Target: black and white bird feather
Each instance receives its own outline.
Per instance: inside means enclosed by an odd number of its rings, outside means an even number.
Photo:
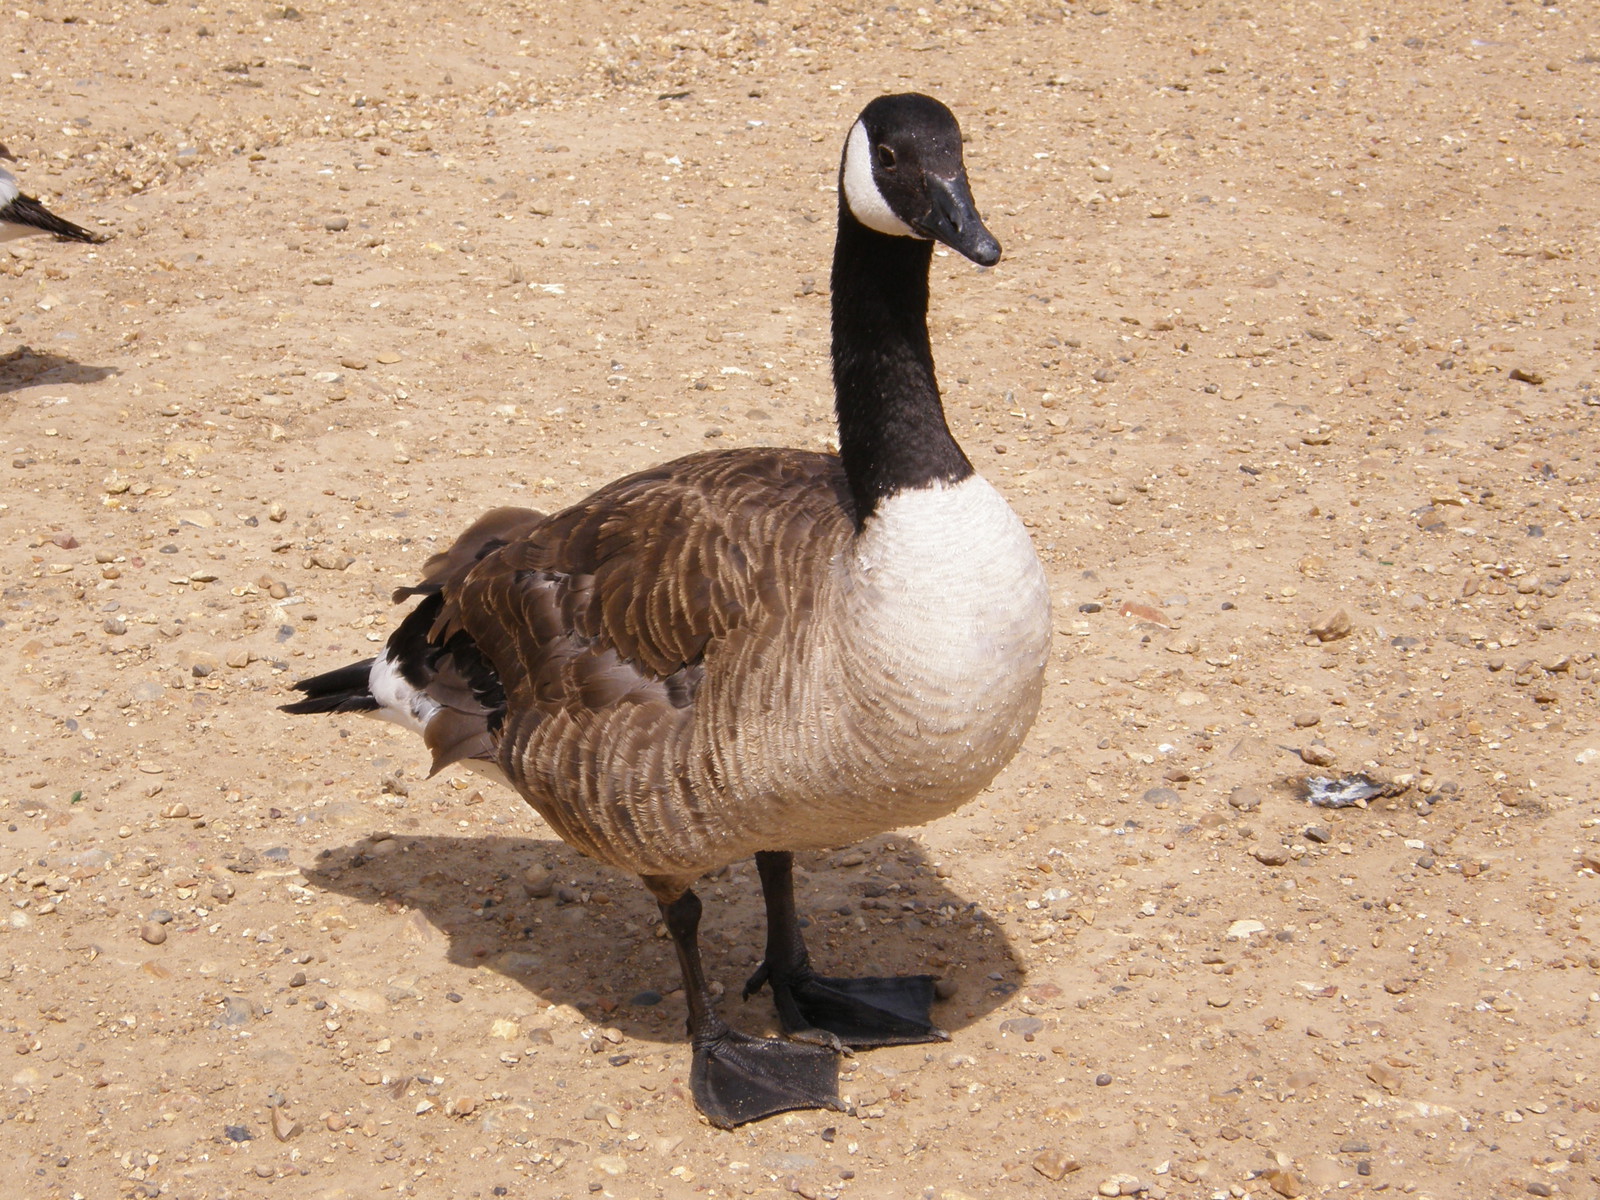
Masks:
[[[52,212],[37,200],[21,192],[17,179],[10,171],[0,165],[0,242],[38,234],[50,234],[61,240],[73,240],[92,244],[102,242],[104,238]],[[14,157],[4,146],[0,146],[0,160],[15,161]]]

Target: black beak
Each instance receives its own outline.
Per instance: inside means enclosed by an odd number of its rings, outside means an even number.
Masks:
[[[951,179],[934,176],[928,176],[930,210],[926,216],[913,224],[918,233],[944,243],[980,265],[992,266],[1001,258],[1001,246],[986,227],[978,213],[964,174]]]

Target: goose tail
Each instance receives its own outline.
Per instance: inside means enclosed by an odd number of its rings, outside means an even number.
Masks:
[[[362,712],[395,723],[421,736],[433,756],[432,773],[461,761],[495,776],[496,735],[505,707],[504,689],[492,666],[466,633],[436,628],[445,605],[444,592],[464,577],[484,556],[525,535],[544,519],[542,514],[524,509],[501,508],[491,511],[466,530],[449,549],[429,559],[418,584],[395,591],[396,603],[418,596],[422,599],[398,625],[381,655],[299,681],[293,685],[305,698],[280,706],[283,711],[296,715]]]
[[[367,659],[294,683],[294,689],[305,694],[304,699],[280,706],[282,711],[298,715],[327,713],[370,712],[379,709],[379,702],[372,694],[370,684],[371,672],[375,659]]]

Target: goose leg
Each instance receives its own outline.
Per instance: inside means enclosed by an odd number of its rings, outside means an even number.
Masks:
[[[842,1109],[837,1088],[837,1053],[827,1048],[741,1034],[730,1029],[713,1008],[696,942],[702,904],[692,890],[685,890],[673,901],[657,900],[678,955],[688,1009],[688,1027],[692,1048],[691,1091],[698,1108],[715,1127],[728,1128],[790,1110],[813,1108]]]
[[[863,1047],[946,1040],[949,1036],[931,1023],[934,976],[831,978],[817,975],[811,967],[799,923],[793,894],[792,854],[785,852],[760,852],[755,855],[767,909],[768,929],[766,958],[744,987],[746,999],[770,983],[783,1029],[792,1036],[807,1038],[823,1031],[849,1047]]]

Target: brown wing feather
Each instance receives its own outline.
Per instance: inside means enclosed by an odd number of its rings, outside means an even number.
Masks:
[[[499,765],[564,837],[585,851],[631,869],[643,869],[640,846],[659,856],[647,865],[658,870],[682,832],[669,825],[694,818],[661,798],[680,786],[694,695],[711,659],[737,659],[740,671],[781,650],[782,630],[803,624],[815,576],[854,530],[851,502],[837,457],[791,450],[736,450],[691,456],[614,482],[573,507],[539,521],[462,573],[440,567],[456,548],[430,562],[430,578],[442,578],[444,605],[430,635],[437,641],[463,630],[492,665],[506,693],[506,717],[499,731]]]

